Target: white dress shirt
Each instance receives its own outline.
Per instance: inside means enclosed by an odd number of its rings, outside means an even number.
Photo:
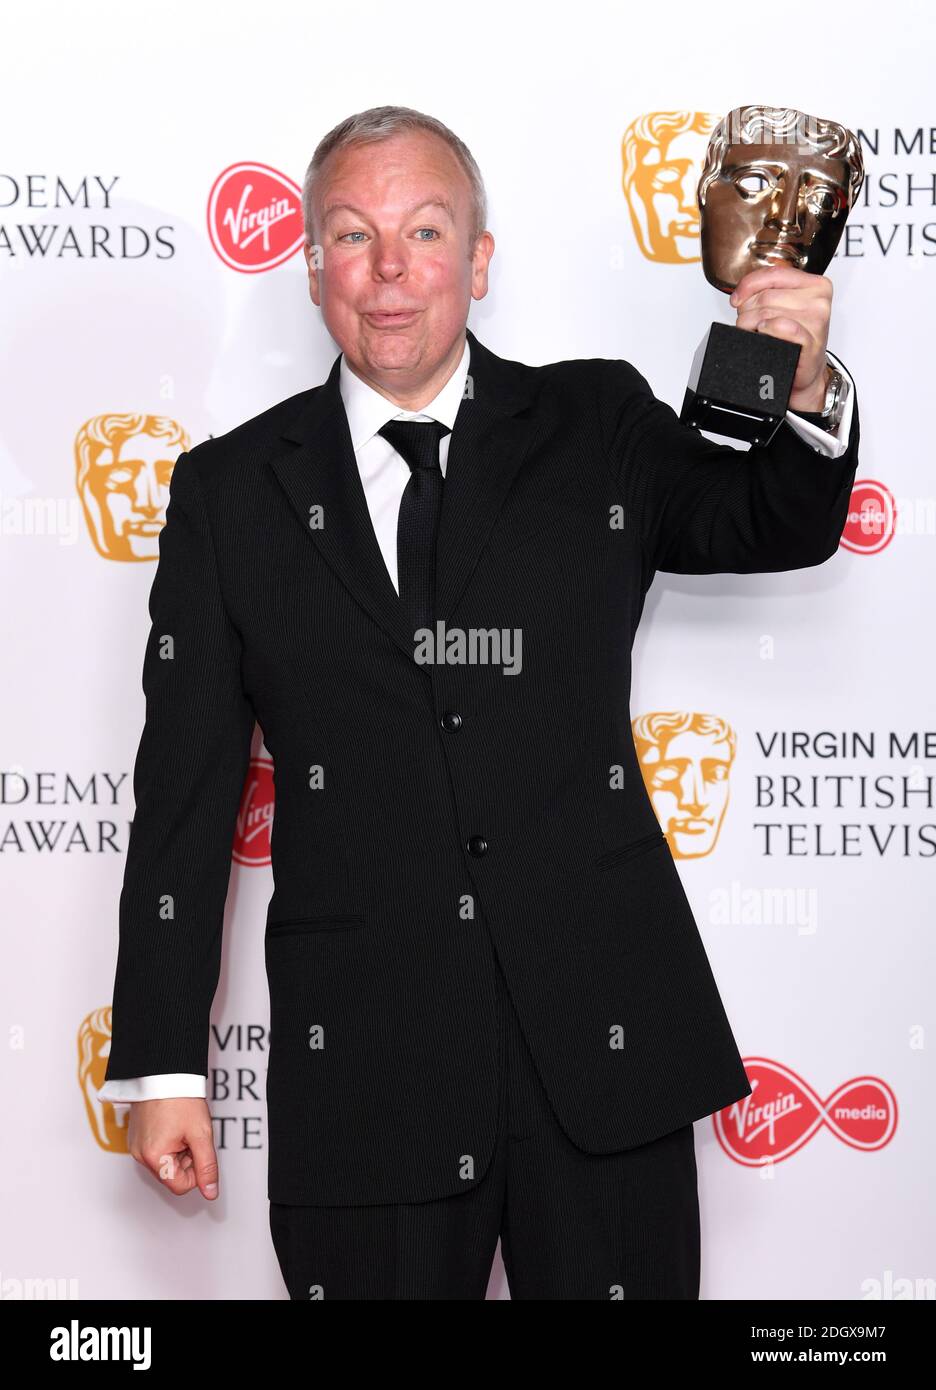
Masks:
[[[395,589],[399,592],[397,565],[397,527],[400,502],[411,472],[407,463],[378,431],[391,419],[441,422],[452,430],[468,376],[470,345],[466,339],[459,365],[434,399],[418,412],[402,410],[361,379],[349,367],[343,354],[340,363],[339,387],[349,424],[351,439],[375,535]],[[201,1074],[155,1074],[136,1078],[106,1081],[97,1098],[118,1103],[161,1098],[207,1098],[207,1077]],[[849,387],[841,422],[835,434],[821,429],[788,410],[785,417],[795,431],[819,453],[838,458],[847,449],[854,399],[853,382],[841,363],[828,353],[829,362],[841,371]],[[451,434],[440,440],[440,468],[444,478]]]

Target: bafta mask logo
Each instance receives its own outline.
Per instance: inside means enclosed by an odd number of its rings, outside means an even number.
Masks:
[[[715,846],[728,803],[730,773],[736,750],[736,733],[722,718],[711,714],[683,712],[652,712],[632,720],[633,737],[643,780],[673,857],[689,859],[707,856]]]
[[[122,1107],[119,1119],[113,1103],[99,1100],[96,1093],[104,1085],[112,1035],[112,1007],[106,1006],[93,1011],[81,1023],[78,1035],[78,1078],[91,1130],[100,1147],[110,1152],[128,1153],[127,1126],[129,1107]]]
[[[692,263],[700,260],[700,216],[696,196],[700,170],[705,157],[708,137],[718,123],[718,117],[707,113],[680,111],[663,111],[646,114],[634,120],[626,130],[622,140],[623,188],[637,242],[644,256],[651,261],[671,264]]]
[[[159,559],[158,536],[165,522],[170,478],[178,455],[190,447],[189,434],[175,421],[167,417],[128,413],[94,416],[81,426],[76,439],[76,483],[92,541],[101,556],[115,561],[147,561]]]
[[[759,105],[736,107],[718,123],[711,136],[697,192],[702,229],[702,259],[705,278],[717,288],[728,292],[751,270],[777,264],[787,264],[821,276],[832,260],[850,210],[858,196],[864,177],[863,158],[857,137],[842,124],[793,109]]]

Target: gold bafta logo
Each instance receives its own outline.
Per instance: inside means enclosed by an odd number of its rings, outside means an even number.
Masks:
[[[99,1100],[96,1093],[104,1084],[112,1034],[112,1007],[106,1006],[91,1012],[81,1023],[78,1034],[78,1079],[92,1132],[100,1147],[111,1152],[128,1153],[127,1130],[129,1107],[122,1107],[119,1118],[113,1103]]]
[[[76,483],[92,541],[102,557],[121,562],[158,560],[158,536],[165,522],[171,474],[178,455],[189,448],[189,436],[177,422],[168,417],[139,414],[114,414],[94,416],[80,427],[75,446],[77,470]]]
[[[666,711],[644,714],[632,720],[632,729],[638,760],[645,786],[674,858],[700,858],[710,853],[715,846],[728,803],[730,773],[736,750],[736,734],[723,718],[707,713]]]
[[[710,135],[720,118],[708,113],[682,111],[651,112],[635,119],[628,127],[622,139],[623,186],[637,243],[645,257],[652,261],[671,264],[696,263],[701,259],[700,217],[696,194]]]

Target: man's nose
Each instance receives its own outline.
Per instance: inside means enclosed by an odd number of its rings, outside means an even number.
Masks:
[[[381,278],[397,278],[407,273],[408,263],[404,247],[398,238],[378,238],[374,243],[373,266],[375,274]]]

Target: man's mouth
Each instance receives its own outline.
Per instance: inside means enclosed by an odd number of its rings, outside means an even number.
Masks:
[[[415,309],[406,310],[374,311],[365,313],[364,317],[377,327],[392,327],[403,326],[414,320],[421,310]]]

